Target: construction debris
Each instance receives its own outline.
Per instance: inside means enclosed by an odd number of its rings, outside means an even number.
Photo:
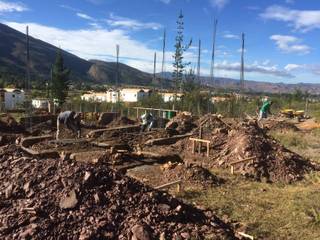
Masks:
[[[222,184],[224,181],[220,178],[212,174],[209,170],[202,167],[201,166],[193,165],[192,164],[188,166],[181,164],[177,164],[173,167],[169,168],[165,168],[163,171],[164,178],[165,178],[167,182],[168,180],[172,181],[177,179],[181,179],[182,180],[184,184],[193,185],[199,185],[206,188],[211,186],[218,185]]]
[[[18,133],[22,133],[24,132],[24,128],[23,125],[19,124],[13,117],[8,114],[6,114],[0,117],[0,132]]]
[[[133,125],[137,124],[137,122],[126,117],[118,117],[120,118],[115,118],[113,121],[108,124],[108,127],[112,127],[121,126]]]
[[[60,159],[43,159],[17,160],[23,157],[23,153],[13,145],[10,145],[1,156],[0,187],[1,191],[0,200],[0,234],[3,239],[160,239],[235,239],[232,228],[220,220],[210,210],[204,211],[185,204],[165,193],[156,191],[130,178],[110,170],[108,166],[102,163],[94,165],[80,163],[68,160],[64,161]]]
[[[223,146],[223,150],[219,152],[219,156],[218,161],[220,166],[228,166],[233,165],[235,170],[249,177],[252,177],[258,180],[265,180],[273,182],[277,182],[277,181],[289,183],[301,179],[305,173],[306,173],[314,169],[310,162],[304,159],[299,155],[288,150],[271,137],[267,135],[263,129],[261,129],[255,121],[250,121],[248,122],[243,122],[236,128],[229,131],[226,142]],[[239,164],[231,164],[233,163],[239,160]],[[248,159],[248,161],[240,161],[244,159]]]
[[[182,135],[188,133],[194,128],[197,126],[194,124],[194,120],[195,120],[190,113],[186,112],[181,112],[183,113],[179,113],[166,124],[166,129],[173,135]]]
[[[285,120],[280,120],[268,119],[263,122],[263,126],[269,130],[282,132],[295,131],[299,131],[299,128],[294,124]]]

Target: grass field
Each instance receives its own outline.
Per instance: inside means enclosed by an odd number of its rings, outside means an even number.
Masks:
[[[214,209],[219,217],[226,215],[233,220],[238,221],[246,227],[245,232],[259,239],[295,239],[299,240],[320,239],[320,173],[311,173],[305,176],[304,181],[289,185],[261,183],[248,180],[241,176],[232,175],[226,170],[214,170],[213,173],[225,179],[226,183],[219,187],[215,187],[204,191],[190,190],[186,190],[180,197],[190,202]],[[290,149],[312,160],[320,163],[320,130],[316,130],[309,132],[296,132],[280,133],[276,132],[270,133],[277,139]]]

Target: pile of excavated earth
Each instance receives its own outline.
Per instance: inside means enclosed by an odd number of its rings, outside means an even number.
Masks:
[[[108,127],[117,126],[121,126],[132,125],[137,124],[137,122],[126,117],[118,117],[120,118],[116,118],[111,122],[107,125]]]
[[[190,164],[190,165],[186,166],[182,164],[174,164],[173,166],[169,166],[172,164],[165,164],[162,166],[163,172],[163,178],[171,181],[178,180],[182,180],[184,184],[195,185],[203,186],[204,187],[208,187],[222,184],[224,181],[220,178],[214,175],[207,169],[200,166]]]
[[[195,122],[194,124],[195,119],[192,115],[184,112],[180,113],[179,113],[166,124],[166,127],[167,131],[171,132],[172,135],[180,135],[188,133],[197,126],[196,125]]]
[[[191,188],[204,189],[216,186],[220,186],[224,183],[223,179],[213,174],[207,169],[200,166],[190,164],[188,165],[181,163],[168,161],[166,164],[151,166],[144,166],[129,170],[127,174],[132,177],[137,179],[153,187],[157,187],[165,184],[169,184],[176,181],[181,181],[181,186],[184,188]],[[172,188],[175,189],[174,185]]]
[[[274,182],[284,182],[289,183],[301,179],[304,174],[314,169],[314,167],[310,162],[299,155],[285,148],[281,144],[271,137],[259,126],[257,122],[252,120],[244,121],[232,126],[215,116],[205,116],[203,120],[199,119],[202,124],[201,133],[203,138],[211,141],[212,143],[210,152],[211,156],[206,160],[208,166],[220,166],[229,167],[233,166],[234,170],[246,176],[251,177],[257,180],[264,180]],[[188,144],[184,151],[185,155],[190,154],[191,143],[185,140],[185,144]],[[199,127],[195,132],[199,136]]]
[[[263,126],[269,130],[282,132],[295,131],[299,131],[299,128],[294,124],[290,122],[283,120],[279,120],[269,119],[264,122]]]
[[[235,239],[232,228],[217,218],[212,211],[199,209],[184,203],[163,192],[156,191],[130,178],[113,171],[102,162],[95,165],[83,164],[74,161],[58,159],[35,159],[24,154],[14,145],[10,145],[1,148],[0,169],[0,234],[2,239],[138,239],[142,240],[155,239]]]

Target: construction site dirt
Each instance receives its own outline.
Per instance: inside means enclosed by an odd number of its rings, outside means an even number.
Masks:
[[[69,160],[53,159],[35,159],[25,156],[16,146],[12,145],[2,150],[0,179],[1,188],[0,231],[3,239],[153,239],[159,238],[170,239],[193,238],[200,239],[210,236],[211,239],[230,239],[235,238],[232,228],[217,218],[211,210],[204,211],[185,204],[165,193],[154,190],[138,182],[111,170],[107,165],[100,163],[95,165],[83,164]]]
[[[30,132],[25,131],[6,137],[8,133],[1,132],[0,161],[0,234],[6,239],[163,239],[232,239],[241,238],[237,233],[238,223],[231,224],[230,220],[222,221],[210,210],[199,209],[173,197],[168,193],[156,189],[168,189],[172,186],[180,185],[187,188],[198,187],[205,189],[211,187],[223,187],[225,180],[213,173],[212,169],[229,168],[232,174],[240,174],[250,179],[258,181],[290,183],[303,179],[304,174],[318,169],[316,165],[284,147],[269,135],[255,120],[248,119],[233,121],[224,119],[220,116],[210,114],[197,119],[182,112],[169,121],[166,128],[156,128],[143,133],[138,123],[127,119],[114,120],[108,127],[100,129],[96,126],[83,129],[83,138],[76,140],[70,138],[70,132],[65,131],[59,141],[55,140],[55,129],[49,121],[40,124]],[[58,152],[55,157],[32,153],[37,152],[46,152],[50,150]],[[32,135],[41,135],[37,140],[32,139]],[[50,134],[42,139],[43,133]],[[30,141],[25,145],[26,139]]]

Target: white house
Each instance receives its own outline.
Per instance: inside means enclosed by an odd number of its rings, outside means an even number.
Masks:
[[[25,93],[23,90],[11,88],[3,88],[5,89],[0,89],[0,100],[1,106],[5,108],[7,110],[13,110],[17,108],[23,104],[25,100]]]
[[[119,101],[120,99],[120,92],[117,90],[108,90],[107,93],[107,102],[115,103]]]
[[[149,96],[149,91],[148,89],[132,88],[125,88],[120,91],[120,100],[123,102],[137,102],[143,99],[144,97]]]
[[[105,92],[91,92],[84,94],[81,96],[81,100],[87,101],[100,102],[110,102],[115,103],[118,101],[119,91],[113,90],[109,90]]]
[[[170,102],[174,101],[174,98],[176,94],[177,101],[181,100],[181,99],[183,95],[184,94],[179,93],[175,94],[177,93],[167,92],[163,92],[165,93],[160,93],[165,103],[166,102]]]
[[[49,101],[48,99],[40,98],[35,98],[37,99],[32,99],[32,107],[36,109],[48,109],[49,107]]]
[[[124,88],[120,90],[115,90],[111,89],[105,92],[91,92],[81,95],[81,99],[85,101],[102,102],[107,102],[116,103],[117,101],[126,102],[137,102],[146,97],[150,95],[151,91],[150,89],[132,88]]]
[[[102,102],[107,102],[107,93],[105,92],[91,92],[89,93],[83,94],[81,97],[81,99],[85,101]]]

